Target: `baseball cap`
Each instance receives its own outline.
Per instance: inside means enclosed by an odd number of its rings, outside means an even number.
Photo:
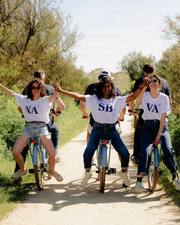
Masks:
[[[98,78],[98,80],[100,76],[107,76],[111,77],[112,80],[114,78],[110,76],[112,75],[111,74],[110,71],[106,70],[101,70],[103,71],[100,71]]]

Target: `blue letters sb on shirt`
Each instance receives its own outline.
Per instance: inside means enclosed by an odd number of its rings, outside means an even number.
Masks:
[[[113,110],[113,109],[112,105],[105,104],[101,103],[99,103],[98,111],[99,109],[99,111],[112,112]]]

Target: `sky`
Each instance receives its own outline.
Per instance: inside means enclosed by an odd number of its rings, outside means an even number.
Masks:
[[[180,14],[180,0],[103,0],[63,0],[60,6],[60,11],[66,15],[70,14],[72,17],[72,21],[71,26],[73,27],[78,26],[78,32],[83,34],[84,36],[78,43],[78,44],[74,49],[74,51],[77,56],[76,65],[78,69],[82,67],[86,73],[88,73],[97,68],[102,68],[107,69],[114,73],[120,70],[118,63],[129,53],[135,51],[140,52],[145,56],[154,55],[157,61],[161,58],[162,52],[172,45],[173,41],[163,39],[161,29],[165,27],[165,16],[175,17],[175,15]]]

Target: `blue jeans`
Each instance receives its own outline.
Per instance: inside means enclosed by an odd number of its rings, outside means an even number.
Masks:
[[[151,162],[151,149],[153,145],[153,143],[156,137],[159,130],[160,121],[158,120],[146,120],[143,126],[143,130],[141,138],[141,148],[139,158],[138,171],[138,175],[142,174],[143,172],[146,176]],[[161,139],[161,147],[163,151],[164,155],[164,157],[163,161],[172,174],[178,173],[177,172],[177,165],[175,153],[174,149],[172,147],[171,140],[169,132],[167,123],[165,123],[162,134]]]
[[[92,158],[96,149],[98,148],[99,140],[100,139],[110,139],[112,140],[112,144],[115,149],[119,154],[121,157],[121,167],[125,169],[128,168],[129,160],[129,153],[126,147],[122,141],[119,135],[116,130],[115,124],[102,124],[95,122],[93,126],[93,129],[87,146],[84,153],[84,167],[87,171],[88,170],[91,168],[91,164]]]
[[[51,118],[50,121],[47,125],[46,123],[49,132],[51,133],[51,140],[52,140],[55,151],[55,155],[57,155],[58,146],[60,138],[60,132],[59,127]]]

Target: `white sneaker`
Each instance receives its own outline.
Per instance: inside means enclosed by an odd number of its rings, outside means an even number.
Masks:
[[[85,186],[88,184],[88,180],[92,177],[92,173],[90,172],[85,172],[84,176],[82,180],[81,185],[82,186],[84,187]]]
[[[121,176],[123,180],[123,184],[128,187],[130,186],[130,177],[128,172],[127,171],[125,172],[120,171],[120,176]]]
[[[57,172],[55,170],[53,175],[50,171],[49,172],[48,170],[48,174],[55,178],[56,180],[60,182],[63,181],[63,177]]]
[[[172,183],[172,184],[177,188],[175,189],[180,191],[180,180],[177,178],[173,180]]]
[[[60,158],[57,154],[55,157],[56,162],[59,162],[60,160]]]
[[[135,192],[142,193],[143,191],[142,182],[137,182],[135,188]]]
[[[18,171],[14,173],[11,177],[13,180],[17,180],[22,176],[27,174],[27,169],[23,172],[22,173],[20,168]]]

